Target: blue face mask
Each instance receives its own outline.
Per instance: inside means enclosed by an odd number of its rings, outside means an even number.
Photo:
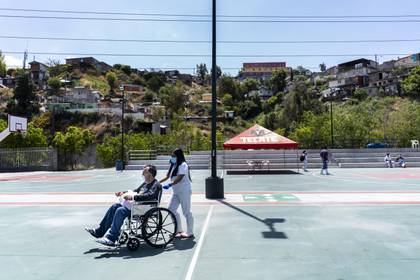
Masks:
[[[172,156],[170,159],[170,163],[175,164],[177,163],[177,158]]]

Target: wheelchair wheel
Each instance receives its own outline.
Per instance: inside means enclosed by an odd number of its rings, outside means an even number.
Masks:
[[[142,227],[142,234],[144,239],[147,244],[153,247],[158,248],[163,248],[167,246],[174,238],[177,231],[177,224],[175,216],[172,212],[165,208],[153,208],[147,212],[144,216]]]
[[[139,247],[140,246],[140,242],[139,239],[135,238],[129,238],[127,244],[127,246],[128,250],[132,251],[136,251]]]
[[[118,243],[123,244],[124,244],[128,241],[129,237],[127,232],[122,232],[118,240]]]

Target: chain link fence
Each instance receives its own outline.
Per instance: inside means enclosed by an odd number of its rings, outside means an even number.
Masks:
[[[52,148],[20,148],[18,149],[0,149],[0,172],[12,172],[35,171],[53,171],[57,170],[57,151]]]

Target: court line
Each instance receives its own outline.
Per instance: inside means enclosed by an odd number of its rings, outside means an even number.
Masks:
[[[225,192],[226,195],[236,195],[259,194],[396,194],[403,193],[401,194],[409,193],[418,194],[420,191],[401,190],[381,191],[376,191],[249,191],[241,191]],[[0,196],[4,195],[9,196],[18,196],[33,195],[37,196],[42,195],[114,195],[114,192],[15,192],[0,192]],[[192,192],[193,195],[205,195],[205,192]],[[172,193],[167,193],[165,194],[169,195]]]
[[[410,186],[417,186],[419,185],[415,183],[396,181],[382,181],[377,180],[376,181],[374,177],[364,177],[366,178],[371,180],[372,181],[366,180],[366,181],[358,179],[355,179],[351,177],[342,177],[342,175],[335,175],[330,173],[330,175],[322,175],[315,171],[311,172],[311,175],[316,178],[324,178],[331,181],[335,180],[340,181],[356,183],[358,183],[363,184],[375,182],[373,183],[379,183],[379,182],[384,185],[393,185],[397,183],[400,184]]]
[[[213,204],[210,208],[205,221],[201,235],[199,241],[195,250],[191,261],[186,275],[185,280],[191,280],[198,258],[203,242],[206,232],[207,231],[211,216],[213,211],[214,206]]]

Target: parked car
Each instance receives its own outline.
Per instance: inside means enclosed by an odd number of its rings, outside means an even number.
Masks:
[[[367,144],[367,148],[391,148],[391,145],[388,143],[377,142],[375,143],[371,143]]]

